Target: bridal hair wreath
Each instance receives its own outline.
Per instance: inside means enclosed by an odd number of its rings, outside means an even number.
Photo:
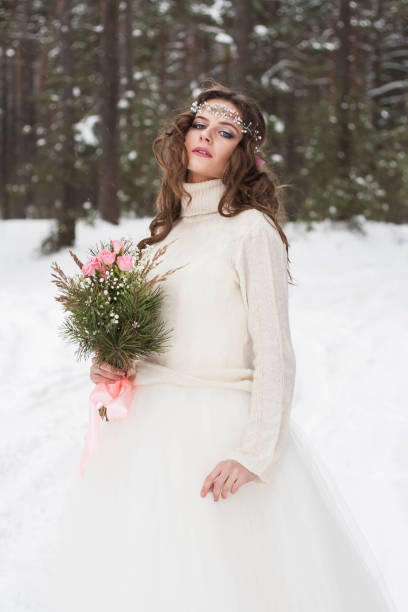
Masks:
[[[199,104],[196,100],[190,106],[190,111],[195,114],[203,108],[213,113],[218,117],[230,119],[240,127],[243,134],[248,133],[257,141],[262,141],[261,131],[252,126],[252,120],[245,124],[236,111],[232,111],[227,105],[217,103],[209,104],[208,102],[204,101]],[[255,153],[260,149],[256,142],[255,149]]]

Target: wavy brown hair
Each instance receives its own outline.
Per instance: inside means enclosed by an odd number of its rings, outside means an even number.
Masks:
[[[266,161],[261,168],[257,165],[255,147],[259,146],[259,155],[263,155],[262,149],[266,142],[266,124],[261,111],[255,100],[245,93],[231,89],[211,79],[210,85],[204,88],[196,98],[198,104],[211,99],[220,98],[231,102],[239,109],[244,123],[251,122],[259,131],[261,139],[256,141],[249,133],[244,133],[242,138],[232,153],[226,165],[222,180],[226,187],[225,191],[219,202],[218,211],[221,216],[230,217],[252,208],[259,210],[269,217],[279,233],[285,245],[288,264],[290,261],[288,253],[289,243],[281,225],[287,220],[284,208],[278,192],[287,185],[280,185],[275,173]],[[161,187],[155,203],[156,214],[149,226],[150,236],[141,240],[137,246],[141,249],[148,245],[162,241],[170,232],[174,222],[180,217],[182,196],[186,196],[190,202],[192,197],[183,188],[183,182],[187,182],[188,153],[185,144],[185,137],[195,118],[195,114],[189,109],[183,109],[174,117],[166,121],[167,127],[153,142],[153,153],[162,170]],[[293,279],[288,268],[289,279]]]

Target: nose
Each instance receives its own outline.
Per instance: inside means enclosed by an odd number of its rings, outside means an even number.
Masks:
[[[211,140],[211,138],[209,133],[209,129],[208,127],[204,130],[200,130],[200,140],[204,138],[207,140]]]

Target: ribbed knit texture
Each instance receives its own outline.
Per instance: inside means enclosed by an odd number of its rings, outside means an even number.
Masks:
[[[218,203],[226,188],[221,179],[219,178],[202,182],[194,183],[183,183],[184,188],[192,197],[192,202],[188,205],[186,196],[183,197],[181,203],[181,216],[184,217],[217,212]]]
[[[165,257],[154,273],[164,272],[171,268],[184,266],[161,283],[166,293],[162,318],[174,330],[170,348],[146,365],[141,364],[138,381],[142,384],[164,381],[185,386],[198,384],[249,390],[251,395],[247,424],[238,446],[226,450],[226,458],[236,459],[266,483],[274,478],[275,466],[287,441],[290,410],[295,378],[295,357],[291,341],[288,316],[288,285],[286,249],[276,228],[256,209],[246,210],[233,217],[223,217],[216,211],[225,187],[220,178],[203,182],[183,184],[193,198],[189,205],[185,196],[182,200],[182,215],[164,241],[158,243],[158,248],[170,244]]]

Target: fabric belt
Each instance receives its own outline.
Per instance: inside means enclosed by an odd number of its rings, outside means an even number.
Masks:
[[[218,387],[252,392],[253,376],[253,369],[235,368],[202,368],[188,369],[173,368],[152,362],[141,360],[135,360],[134,364],[134,368],[137,372],[134,381],[134,385],[150,385],[163,383],[189,387],[200,386]]]

